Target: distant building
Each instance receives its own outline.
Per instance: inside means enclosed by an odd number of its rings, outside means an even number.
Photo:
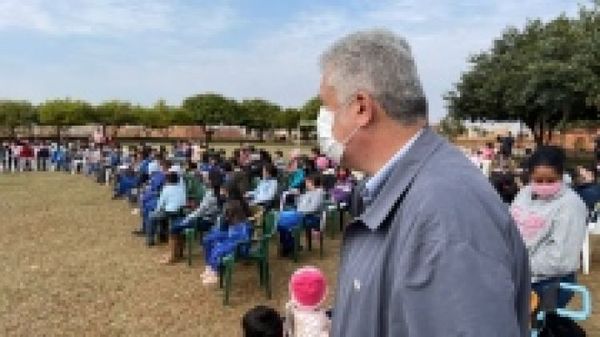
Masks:
[[[463,124],[467,130],[466,137],[468,139],[488,139],[490,140],[495,139],[499,136],[506,136],[510,131],[516,138],[519,134],[525,139],[533,139],[533,135],[530,129],[524,124],[517,121],[484,121],[486,122],[478,121],[473,122],[471,121],[464,121]]]

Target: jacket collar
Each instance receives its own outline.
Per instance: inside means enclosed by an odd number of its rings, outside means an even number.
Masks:
[[[395,205],[408,189],[421,168],[433,154],[433,153],[445,143],[444,139],[439,136],[429,128],[425,128],[420,136],[415,142],[404,156],[395,164],[380,190],[373,198],[369,205],[358,219],[372,230],[378,229],[392,210]]]

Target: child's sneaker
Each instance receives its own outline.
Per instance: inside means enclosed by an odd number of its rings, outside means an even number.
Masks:
[[[201,279],[202,278],[204,279],[207,275],[208,277],[208,274],[212,272],[211,268],[208,266],[206,266],[205,269],[201,275]]]
[[[214,285],[218,283],[218,277],[215,272],[211,270],[203,277],[202,284],[206,286]]]

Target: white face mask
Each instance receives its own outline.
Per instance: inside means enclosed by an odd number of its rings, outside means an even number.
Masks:
[[[318,142],[321,149],[324,154],[335,162],[337,163],[341,163],[346,145],[358,130],[358,127],[353,131],[350,134],[344,141],[340,142],[335,139],[333,135],[334,114],[330,110],[323,106],[320,109],[317,119],[317,128]]]

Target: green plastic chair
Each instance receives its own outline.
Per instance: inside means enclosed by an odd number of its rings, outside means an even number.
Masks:
[[[184,181],[186,188],[186,194],[190,200],[194,200],[198,205],[202,200],[205,193],[205,186],[201,182],[199,178],[192,173],[186,173],[184,176]]]
[[[276,230],[277,215],[277,211],[270,211],[264,217],[262,229],[262,235],[257,239],[239,243],[238,247],[245,245],[251,245],[250,251],[247,256],[241,256],[238,254],[231,254],[223,258],[219,270],[219,283],[221,288],[224,289],[224,297],[223,304],[228,306],[232,283],[232,277],[234,265],[237,260],[256,262],[258,269],[260,287],[265,288],[267,298],[271,300],[272,293],[269,259],[269,243]]]
[[[187,250],[187,258],[188,266],[191,267],[192,265],[192,258],[193,248],[195,244],[197,241],[197,232],[196,228],[188,228],[184,230],[184,234]]]

